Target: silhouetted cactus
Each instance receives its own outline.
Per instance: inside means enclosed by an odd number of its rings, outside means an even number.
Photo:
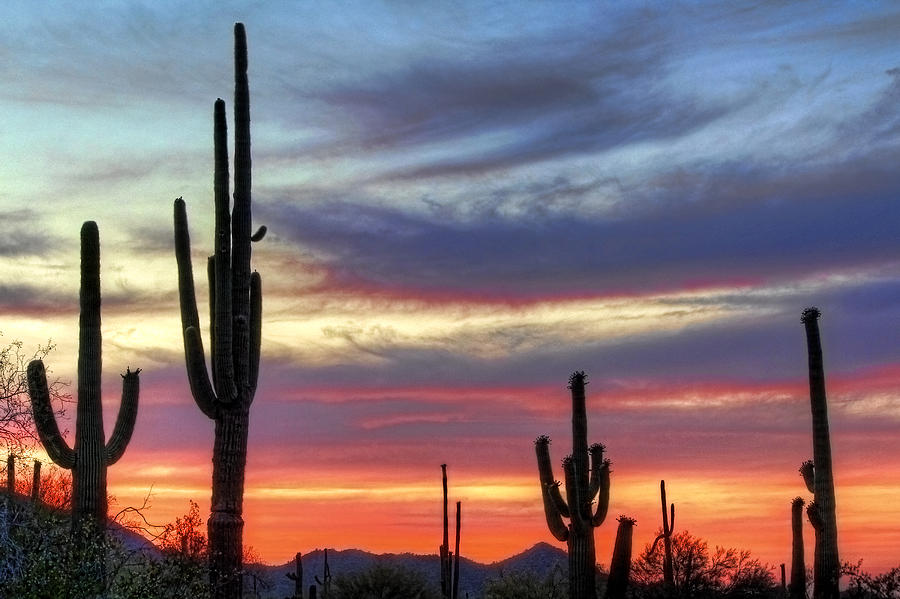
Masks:
[[[34,459],[34,463],[31,492],[31,499],[32,503],[38,503],[40,499],[41,468],[41,462]]]
[[[807,514],[815,532],[814,573],[814,599],[839,599],[840,562],[838,555],[835,495],[822,351],[818,323],[821,312],[813,306],[803,311],[801,320],[805,326],[808,352],[809,380],[813,435],[813,461],[804,463],[801,472],[808,488],[814,495],[814,501],[807,506]]]
[[[804,501],[802,497],[796,497],[792,502],[792,557],[790,591],[790,599],[806,599],[806,569],[805,565],[802,516]]]
[[[292,599],[303,599],[303,577],[302,556],[299,551],[295,556],[295,572],[285,574],[288,578],[294,581],[294,591]]]
[[[328,550],[324,548],[324,555],[323,576],[320,580],[318,576],[314,576],[315,581],[324,589],[322,593],[323,599],[327,599],[330,593],[332,577],[328,560]],[[311,587],[311,592],[312,590],[314,587]]]
[[[570,376],[569,383],[572,399],[572,420],[573,442],[572,454],[563,459],[565,476],[566,500],[559,491],[560,483],[554,480],[549,452],[550,439],[546,436],[539,436],[535,442],[536,453],[545,514],[549,529],[558,540],[567,542],[569,570],[569,594],[572,599],[596,599],[594,529],[604,521],[608,510],[610,483],[610,461],[603,458],[604,446],[597,443],[588,447],[585,396],[586,374],[579,370]],[[596,512],[592,507],[592,501],[597,498]],[[563,518],[570,519],[567,527]]]
[[[620,516],[612,558],[610,564],[610,571],[605,595],[607,599],[625,599],[630,577],[632,549],[633,528],[636,522],[632,517]]]
[[[215,252],[208,262],[210,293],[210,346],[212,381],[208,375],[201,335],[192,271],[188,227],[184,200],[175,200],[175,241],[182,323],[188,376],[193,397],[201,411],[215,422],[211,513],[208,523],[209,555],[211,588],[215,599],[229,599],[242,596],[242,513],[249,412],[257,388],[261,334],[261,290],[259,274],[250,270],[251,241],[261,239],[265,228],[251,236],[251,179],[249,93],[247,74],[247,47],[244,26],[239,22],[234,26],[235,48],[235,175],[233,212],[229,214],[229,177],[225,105],[222,99],[216,100],[214,112],[214,140]]]
[[[10,452],[7,459],[7,492],[10,497],[14,495],[16,490],[15,481],[15,458],[14,454]]]
[[[107,516],[107,468],[122,457],[133,432],[137,416],[139,388],[139,369],[123,374],[123,389],[120,407],[112,435],[107,443],[104,434],[101,397],[101,341],[100,252],[98,228],[95,222],[89,221],[83,224],[81,231],[81,269],[77,402],[74,448],[70,448],[60,433],[51,403],[44,363],[40,360],[33,360],[28,364],[27,377],[35,425],[40,439],[49,457],[62,468],[72,470],[72,508],[73,528],[92,521],[99,535],[103,533]]]
[[[663,569],[663,580],[668,593],[672,592],[674,585],[673,558],[671,538],[674,529],[675,513],[675,507],[673,502],[669,506],[669,510],[667,513],[667,508],[665,484],[664,480],[660,480],[660,492],[662,512],[662,532],[656,538],[651,547],[651,553],[655,550],[659,541],[662,540],[664,548]]]
[[[456,502],[456,523],[455,552],[449,552],[449,531],[447,470],[446,464],[442,464],[443,504],[443,540],[440,550],[441,584],[442,598],[447,599],[457,599],[459,583],[459,555],[461,524],[461,502]]]

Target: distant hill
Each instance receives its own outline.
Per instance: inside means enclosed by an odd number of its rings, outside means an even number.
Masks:
[[[478,599],[487,580],[500,577],[502,573],[519,572],[530,572],[544,578],[558,565],[564,573],[567,568],[566,552],[543,541],[522,552],[499,562],[483,564],[464,558],[460,558],[460,594],[463,598],[468,591],[470,599]],[[328,556],[331,573],[335,579],[342,575],[362,571],[378,564],[399,565],[422,574],[424,578],[438,587],[440,583],[439,557],[435,555],[399,554],[376,554],[354,549],[340,551],[329,549]],[[294,583],[285,574],[294,571],[294,562],[278,566],[261,566],[252,568],[272,587],[260,591],[260,598],[283,599],[292,595]],[[305,589],[314,583],[314,575],[322,576],[324,565],[324,551],[318,549],[302,556]]]

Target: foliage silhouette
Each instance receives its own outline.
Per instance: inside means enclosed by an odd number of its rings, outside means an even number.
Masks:
[[[429,586],[422,575],[418,573],[400,566],[379,564],[359,573],[337,576],[328,598],[333,599],[380,599],[384,598],[411,599],[438,599],[440,595],[437,590]]]
[[[751,555],[750,551],[716,546],[711,552],[706,541],[693,536],[686,530],[672,535],[673,575],[673,588],[668,588],[664,581],[663,568],[664,557],[658,552],[652,551],[649,542],[632,566],[633,596],[644,598],[692,598],[775,597],[781,593],[770,568]]]

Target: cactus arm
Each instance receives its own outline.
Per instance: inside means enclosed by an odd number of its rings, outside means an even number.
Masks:
[[[568,540],[569,532],[568,528],[563,520],[560,512],[558,508],[559,504],[552,499],[548,491],[546,489],[542,494],[546,521],[551,534],[559,541],[564,542]]]
[[[662,533],[657,536],[653,542],[649,551],[649,555],[654,553],[659,542],[660,541],[664,539],[664,533]]]
[[[663,532],[664,536],[668,536],[671,532],[671,528],[669,524],[667,511],[666,508],[666,495],[664,479],[660,481],[660,491],[662,512],[663,528]]]
[[[675,513],[675,504],[673,503],[671,504],[670,505],[670,517],[669,528],[670,534],[673,529],[674,531]]]
[[[596,527],[601,525],[605,520],[608,512],[610,493],[610,464],[609,460],[603,460],[598,472],[599,486],[597,498],[598,503],[597,508],[591,520],[592,526]]]
[[[185,202],[180,196],[174,203],[174,231],[175,249],[178,274],[178,282],[182,329],[185,330],[189,327],[199,328],[199,322],[192,270],[190,251],[190,241]]]
[[[209,322],[210,352],[211,356],[216,356],[216,325],[216,310],[215,289],[216,273],[215,268],[216,260],[215,255],[208,257],[207,268],[209,302],[208,302],[210,314]],[[210,372],[212,379],[212,384],[214,389],[217,394],[221,394],[216,368],[211,368]]]
[[[258,381],[260,357],[261,339],[262,311],[261,284],[261,278],[258,272],[251,273],[250,288],[250,312],[249,381],[251,392],[251,401],[254,396]]]
[[[190,327],[185,330],[184,336],[185,352],[189,385],[196,404],[207,417],[215,420],[217,412],[216,407],[217,400],[208,376],[199,330],[194,327]]]
[[[132,372],[129,367],[123,377],[122,399],[113,432],[105,448],[105,459],[107,466],[114,464],[122,457],[134,430],[138,408],[139,386],[139,378],[140,368]]]
[[[566,518],[570,516],[568,505],[563,499],[559,489],[559,483],[554,479],[549,452],[550,439],[546,436],[540,436],[535,442],[535,446],[542,494],[546,494],[553,503],[554,507],[561,517]]]
[[[72,469],[76,461],[76,454],[68,445],[60,433],[51,403],[44,365],[41,360],[32,360],[27,367],[27,380],[35,425],[40,439],[49,457],[59,466],[66,469]]]
[[[209,325],[215,328],[216,346],[210,350],[218,395],[222,401],[229,401],[236,396],[233,348],[234,337],[232,317],[233,306],[231,268],[231,218],[229,214],[229,182],[227,140],[227,127],[224,101],[217,98],[214,108],[214,188],[215,222],[214,259],[215,286],[211,288],[214,292],[215,318]]]
[[[207,372],[205,357],[200,333],[199,320],[192,270],[190,252],[190,243],[185,203],[181,197],[174,201],[175,249],[178,274],[179,299],[184,339],[186,367],[192,394],[198,406],[204,414],[211,418],[215,418],[215,394]]]
[[[569,510],[562,498],[559,491],[559,486],[553,479],[553,473],[550,463],[550,438],[541,435],[534,443],[535,452],[537,457],[541,486],[541,497],[544,503],[544,515],[547,520],[547,527],[552,535],[559,541],[566,541],[569,537],[569,530],[562,518],[568,516]]]
[[[800,471],[809,492],[815,494],[815,468],[812,460],[807,460],[801,464]]]
[[[807,516],[812,526],[817,533],[821,532],[823,527],[824,522],[820,512],[819,507],[814,500],[807,505]]]
[[[570,519],[574,521],[575,519],[584,520],[584,511],[577,483],[578,479],[577,465],[573,456],[569,455],[564,458],[562,462],[565,475],[566,501],[569,507]]]
[[[589,449],[591,464],[590,478],[588,494],[591,500],[596,497],[600,489],[600,472],[604,464],[603,455],[605,447],[599,443],[594,443]]]

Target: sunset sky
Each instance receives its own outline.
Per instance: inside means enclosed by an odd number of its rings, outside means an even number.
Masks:
[[[793,496],[810,498],[796,469],[812,452],[802,308],[820,307],[832,431],[841,558],[877,572],[899,564],[900,514],[900,7],[892,3],[572,3],[328,3],[248,2],[42,3],[9,1],[0,8],[0,207],[0,327],[3,342],[57,343],[46,365],[74,383],[77,346],[78,242],[81,222],[98,221],[102,247],[105,420],[110,433],[126,366],[143,368],[137,430],[122,460],[108,474],[118,505],[139,505],[152,487],[150,519],[164,523],[187,511],[189,498],[209,509],[213,424],[195,407],[186,382],[177,300],[172,215],[174,197],[186,199],[196,266],[212,248],[212,106],[218,96],[233,101],[232,25],[246,23],[250,57],[254,223],[270,229],[252,257],[262,278],[264,310],[260,386],[251,414],[244,539],[270,564],[321,547],[435,554],[441,541],[440,463],[449,464],[451,500],[463,501],[463,556],[496,561],[551,538],[543,518],[533,439],[548,433],[555,465],[571,447],[567,378],[574,369],[588,372],[589,440],[604,443],[613,462],[610,519],[597,530],[598,562],[609,564],[617,514],[636,517],[635,547],[651,542],[660,523],[658,484],[663,477],[677,509],[676,526],[719,545],[747,548],[774,566],[790,560],[790,506]],[[812,528],[806,525],[808,563],[812,561]],[[206,300],[206,280],[198,277],[198,296]]]

